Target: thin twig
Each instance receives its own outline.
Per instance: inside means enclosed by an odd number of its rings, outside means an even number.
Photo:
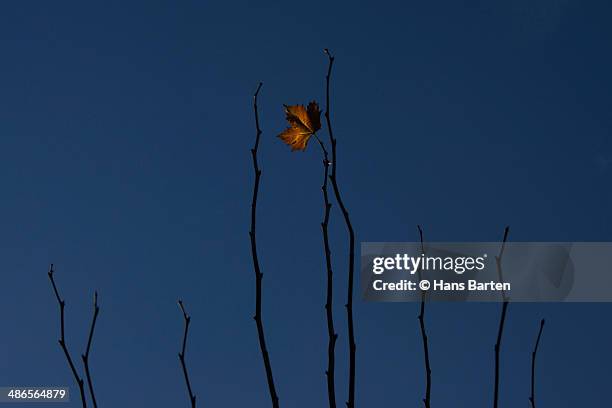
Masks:
[[[187,313],[184,307],[182,300],[179,299],[178,302],[180,308],[183,314],[184,320],[184,333],[181,352],[178,353],[178,355],[182,368],[192,408],[196,408],[196,397],[193,393],[185,361],[186,346],[191,317]]]
[[[86,350],[85,354],[81,355],[83,362],[84,366],[88,385],[90,392],[91,397],[94,408],[97,408],[97,401],[95,397],[89,366],[89,356],[93,337],[95,326],[99,312],[98,299],[98,295],[97,290],[94,294],[94,312],[92,322],[90,328]]]
[[[508,305],[508,299],[506,296],[505,291],[502,290],[502,296],[503,302],[497,337],[497,340],[495,346],[495,369],[494,392],[493,408],[498,408],[499,390],[499,385],[500,351],[504,327]],[[499,254],[495,259],[499,280],[503,284],[502,259],[509,231],[508,225],[504,230],[504,234]]]
[[[256,210],[260,178],[262,173],[258,166],[257,155],[260,138],[262,132],[259,125],[259,119],[257,101],[258,95],[262,85],[260,81],[253,98],[253,107],[255,116],[256,136],[254,147],[251,150],[255,179],[251,207],[251,225],[249,233],[251,246],[251,250],[256,281],[256,289],[255,312],[254,319],[256,323],[260,347],[265,368],[269,391],[272,402],[272,407],[279,408],[279,399],[276,390],[268,351],[266,345],[261,311],[262,297],[262,282],[263,274],[260,269],[257,252],[256,241]]]
[[[425,312],[425,300],[426,292],[421,289],[421,296],[420,313],[418,317],[423,342],[426,377],[426,389],[423,401],[425,408],[430,408],[431,396],[431,370],[429,354],[428,339],[424,322]],[[421,246],[421,253],[425,254],[423,239],[423,232],[421,226],[417,225],[419,233]],[[419,268],[419,281],[421,278],[421,271]]]
[[[83,408],[87,406],[84,388],[84,384],[83,380],[78,373],[68,350],[65,338],[65,334],[64,311],[66,303],[60,296],[60,295],[54,280],[54,268],[52,263],[51,265],[48,274],[50,280],[59,305],[61,326],[60,331],[60,338],[58,341],[64,353],[70,368],[79,388]]]
[[[532,408],[536,408],[535,399],[535,381],[536,359],[537,353],[542,333],[545,323],[545,319],[541,319],[539,330],[537,337],[533,352],[532,351],[531,370],[531,393],[529,399]]]
[[[325,307],[327,320],[328,338],[328,364],[326,372],[329,406],[332,408],[336,408],[335,383],[335,344],[338,336],[334,329],[333,310],[333,274],[331,256],[331,252],[329,242],[328,228],[331,206],[328,195],[328,178],[330,162],[328,156],[328,152],[323,142],[314,135],[322,148],[324,173],[322,188],[324,204],[324,218],[321,224],[323,237],[327,274],[327,283],[326,302]]]
[[[326,109],[325,114],[332,151],[332,168],[330,177],[336,200],[342,212],[349,235],[349,261],[348,272],[347,301],[346,305],[348,326],[349,358],[349,386],[348,399],[346,403],[347,408],[354,408],[355,404],[355,381],[356,347],[354,331],[353,312],[354,261],[354,252],[355,240],[354,231],[350,219],[349,214],[343,202],[337,183],[337,162],[336,147],[337,141],[333,135],[330,116],[330,82],[334,60],[334,58],[329,50],[325,49],[324,51],[328,58],[329,63],[326,78]]]

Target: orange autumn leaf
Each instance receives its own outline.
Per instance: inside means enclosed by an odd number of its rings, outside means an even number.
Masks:
[[[286,119],[289,123],[290,127],[277,136],[282,139],[286,144],[290,146],[292,151],[299,150],[304,151],[311,136],[313,135],[321,128],[320,113],[319,107],[316,101],[311,101],[306,108],[302,105],[292,105],[290,106],[284,105],[286,115]]]

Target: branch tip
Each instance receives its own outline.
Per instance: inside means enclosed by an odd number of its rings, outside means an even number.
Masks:
[[[184,334],[182,344],[182,348],[178,355],[180,361],[186,384],[190,401],[191,401],[191,407],[195,408],[195,395],[193,394],[189,377],[185,362],[185,353],[187,341],[190,318],[187,313],[185,309],[184,305],[181,299],[179,299],[178,302],[180,308],[183,315],[185,325],[184,326]]]
[[[263,85],[263,82],[260,81],[258,84],[258,85],[254,94],[254,98],[256,99],[259,93],[259,92]]]
[[[61,298],[54,279],[54,267],[51,263],[48,274],[60,311],[60,338],[58,342],[63,351],[70,369],[79,388],[80,395],[83,408],[87,406],[84,388],[82,379],[79,375],[74,364],[66,344],[65,337],[65,321],[64,317],[65,301]],[[95,399],[93,399],[94,408],[97,408]],[[85,367],[88,372],[88,366],[86,363]]]
[[[498,408],[500,373],[500,352],[503,333],[507,310],[509,303],[504,291],[502,291],[502,298],[503,302],[499,324],[496,344],[495,345],[495,358],[494,387],[493,408]],[[509,232],[509,226],[505,226],[504,233],[499,254],[496,258],[496,264],[499,280],[503,284],[502,263],[502,259]]]
[[[264,363],[268,387],[273,408],[278,408],[279,404],[273,377],[272,369],[266,344],[263,324],[261,318],[262,279],[263,275],[261,272],[257,254],[256,237],[256,211],[261,171],[258,165],[257,155],[260,139],[262,133],[259,123],[259,116],[257,102],[258,95],[263,83],[260,82],[254,95],[253,102],[253,110],[254,114],[256,135],[254,144],[252,150],[252,155],[253,169],[255,174],[251,204],[250,242],[251,246],[251,252],[255,277],[255,314],[254,319],[256,323],[258,337],[262,358]]]

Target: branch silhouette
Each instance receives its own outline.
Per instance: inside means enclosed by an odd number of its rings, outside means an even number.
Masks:
[[[60,338],[58,341],[64,353],[68,363],[79,389],[83,408],[87,406],[84,388],[84,382],[78,373],[68,350],[65,338],[65,326],[64,311],[66,303],[61,298],[54,279],[54,267],[51,263],[48,275],[50,280],[57,300],[59,305],[61,326],[60,331]]]
[[[94,294],[94,310],[92,322],[90,328],[86,350],[85,354],[81,355],[83,362],[85,371],[88,385],[90,392],[91,397],[94,408],[97,408],[97,401],[95,397],[89,366],[89,357],[95,326],[99,312],[98,299],[98,295],[97,290]]]
[[[354,261],[354,246],[355,236],[348,212],[343,202],[337,181],[337,160],[336,147],[337,141],[333,135],[333,131],[330,116],[330,82],[334,60],[334,58],[330,51],[326,48],[324,51],[328,58],[328,69],[326,77],[326,107],[325,116],[328,129],[332,153],[332,166],[330,178],[335,196],[337,202],[342,212],[343,216],[349,235],[349,263],[348,270],[347,301],[346,305],[348,326],[349,356],[349,386],[348,399],[346,403],[347,408],[354,408],[355,404],[355,382],[356,348],[354,331],[353,312]]]
[[[508,300],[504,291],[502,289],[502,296],[503,302],[497,337],[497,340],[495,346],[495,368],[494,391],[494,396],[493,407],[498,408],[499,390],[499,382],[500,378],[499,374],[500,360],[500,351],[504,327],[508,305]],[[503,284],[502,259],[510,227],[506,226],[499,254],[495,259],[499,280]]]
[[[529,399],[532,408],[536,408],[535,399],[535,381],[536,359],[537,353],[541,337],[545,323],[545,319],[541,319],[540,326],[533,352],[532,351],[531,368],[531,393]]]
[[[324,207],[324,218],[321,224],[323,237],[327,274],[327,286],[325,310],[326,310],[328,337],[328,366],[326,372],[329,404],[330,408],[336,408],[335,383],[335,344],[338,336],[334,329],[333,308],[333,274],[329,241],[328,228],[331,206],[328,195],[328,179],[330,162],[328,152],[323,142],[314,135],[322,148],[324,173],[322,188]]]
[[[191,318],[187,313],[184,307],[183,301],[179,299],[178,303],[183,315],[184,321],[184,333],[181,352],[178,353],[178,355],[182,368],[186,384],[191,405],[192,408],[196,408],[196,397],[193,393],[188,373],[186,366],[185,359],[186,348],[189,326],[190,326]]]
[[[420,313],[418,317],[423,342],[426,379],[426,389],[423,401],[425,408],[430,408],[431,396],[431,370],[429,354],[428,339],[426,332],[424,319],[425,315],[425,300],[426,292],[421,290],[421,296]],[[424,248],[423,233],[421,226],[417,225],[419,233],[421,246],[421,253],[424,254],[425,252]],[[420,267],[418,273],[420,281],[421,278],[421,270]]]
[[[259,146],[260,138],[262,132],[259,125],[259,119],[257,101],[259,92],[263,84],[260,82],[253,97],[253,106],[255,118],[256,134],[255,144],[251,151],[253,166],[255,177],[251,207],[251,225],[249,233],[251,246],[251,251],[256,282],[256,301],[254,319],[256,323],[260,347],[265,368],[270,397],[274,408],[279,408],[279,399],[276,390],[268,351],[267,349],[261,312],[262,296],[262,283],[263,273],[261,272],[257,253],[256,238],[256,210],[259,186],[261,176],[262,172],[258,166],[257,155]]]

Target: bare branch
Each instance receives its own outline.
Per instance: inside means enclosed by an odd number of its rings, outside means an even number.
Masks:
[[[196,396],[193,394],[191,385],[186,366],[185,359],[186,345],[191,318],[186,312],[182,300],[179,299],[178,302],[180,308],[183,314],[184,320],[184,333],[181,352],[180,351],[178,355],[182,368],[192,408],[196,408]]]
[[[426,332],[424,319],[425,315],[425,300],[426,292],[421,289],[421,296],[420,313],[418,317],[422,337],[424,352],[424,356],[426,376],[426,389],[423,401],[425,408],[430,408],[431,396],[431,370],[429,354],[428,339]],[[424,248],[423,233],[421,226],[417,225],[419,233],[421,246],[421,253],[424,254],[425,252]],[[419,281],[421,278],[421,269],[419,268],[418,273]]]
[[[260,269],[257,252],[256,241],[256,210],[260,178],[262,173],[258,166],[257,155],[260,138],[262,132],[259,125],[259,119],[257,101],[258,95],[262,85],[260,81],[253,98],[253,107],[255,116],[256,136],[254,147],[251,150],[255,179],[251,207],[251,227],[249,232],[251,247],[251,251],[256,282],[256,289],[255,312],[254,319],[256,323],[260,347],[265,368],[268,386],[273,408],[279,408],[279,401],[275,386],[268,350],[267,349],[261,312],[262,296],[262,282],[263,274]]]
[[[493,407],[498,408],[499,392],[499,385],[500,351],[504,327],[508,305],[508,300],[504,291],[502,291],[502,296],[503,302],[497,337],[497,340],[495,346],[495,368],[494,391],[494,396]],[[502,259],[509,231],[508,225],[504,230],[504,234],[499,254],[496,258],[496,264],[499,280],[503,284]]]
[[[84,384],[83,380],[79,375],[77,371],[67,347],[65,336],[64,310],[66,305],[65,301],[61,298],[54,280],[54,268],[52,263],[51,265],[48,274],[50,280],[57,300],[59,305],[61,326],[60,327],[60,338],[58,341],[64,353],[70,368],[79,388],[83,408],[87,406],[84,388]]]
[[[89,366],[89,356],[93,337],[95,326],[99,312],[98,299],[98,295],[97,290],[94,294],[94,312],[92,322],[90,328],[86,350],[85,354],[81,355],[83,362],[84,366],[88,385],[90,392],[91,397],[94,408],[97,408],[97,401],[95,397]]]
[[[323,142],[314,135],[322,148],[324,173],[322,188],[324,207],[324,218],[321,224],[323,237],[326,264],[327,274],[327,289],[325,309],[326,311],[328,335],[328,364],[326,372],[329,404],[330,408],[336,408],[335,383],[335,344],[338,336],[334,329],[333,310],[333,274],[331,256],[331,252],[329,242],[328,228],[331,206],[328,195],[328,179],[330,162],[328,156],[328,152]]]
[[[531,370],[531,393],[529,399],[532,408],[536,408],[535,399],[535,381],[536,359],[537,353],[541,337],[545,323],[545,319],[541,319],[540,326],[533,352],[532,351]]]
[[[325,114],[329,135],[332,152],[332,166],[330,178],[335,196],[337,202],[342,212],[349,235],[349,261],[348,272],[347,301],[346,305],[348,326],[349,356],[349,386],[348,399],[346,403],[347,408],[354,408],[355,404],[355,383],[356,347],[354,331],[353,312],[354,261],[354,252],[355,240],[354,231],[350,219],[349,214],[343,202],[337,182],[337,161],[336,146],[337,142],[333,135],[330,116],[330,82],[334,60],[334,58],[329,50],[325,48],[324,52],[328,57],[328,69],[326,77],[326,109]]]

